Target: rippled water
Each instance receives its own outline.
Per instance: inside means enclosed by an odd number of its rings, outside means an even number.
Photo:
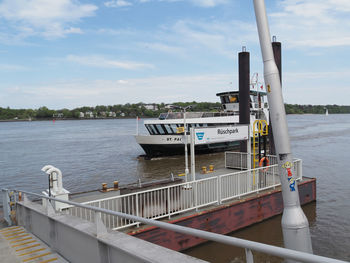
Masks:
[[[119,180],[121,184],[135,182],[140,178],[144,181],[169,177],[172,171],[175,175],[184,171],[184,157],[163,158],[147,161],[136,158],[144,152],[136,143],[133,137],[135,133],[135,120],[127,120],[90,120],[72,121],[10,122],[0,123],[0,187],[19,188],[39,192],[47,187],[47,176],[39,170],[46,164],[52,164],[62,170],[64,187],[73,192],[99,188],[104,181],[110,184],[115,180]],[[317,177],[317,203],[302,207],[309,219],[314,251],[318,254],[350,261],[350,169],[348,165],[350,154],[350,115],[288,115],[288,119],[293,153],[295,157],[303,159],[304,176]],[[272,219],[235,233],[232,235],[276,245],[283,245],[279,216]],[[187,251],[186,253],[214,262],[241,262],[244,252],[243,250],[212,243],[208,243]],[[196,160],[197,170],[203,165],[214,164],[217,169],[224,166],[223,153],[198,156]],[[258,262],[279,262],[280,260],[258,254]],[[140,124],[140,132],[145,132]]]

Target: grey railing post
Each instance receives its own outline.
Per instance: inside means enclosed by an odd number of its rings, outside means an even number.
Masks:
[[[221,184],[220,176],[217,176],[217,203],[220,204],[221,202],[221,187],[220,182]]]
[[[196,180],[193,185],[194,185],[194,189],[195,205],[196,211],[198,211],[198,183]]]
[[[102,235],[107,233],[107,231],[106,227],[103,222],[101,216],[101,212],[96,212],[95,215],[95,220],[96,232],[96,236],[98,237]]]
[[[239,199],[241,199],[241,182],[240,177],[241,179],[241,174],[238,174],[237,177],[237,185],[238,185],[237,190],[237,192],[238,190],[237,195],[239,195]]]
[[[2,192],[3,208],[4,218],[8,225],[10,226],[12,225],[12,221],[10,217],[11,213],[10,199],[9,194],[9,190],[5,189],[3,189]]]
[[[46,209],[46,213],[48,216],[52,216],[56,214],[56,212],[53,206],[52,207],[52,203],[48,200],[46,200],[45,209]]]
[[[138,196],[139,196],[137,192],[136,194],[136,202],[135,200],[136,204],[136,216],[139,217],[139,200]],[[140,223],[137,223],[137,227],[141,226],[140,225]]]
[[[170,187],[168,187],[167,190],[167,197],[168,211],[168,218],[170,219],[171,218],[170,213]]]
[[[246,256],[246,262],[249,263],[254,263],[254,260],[253,255],[251,250],[246,248],[245,250]]]

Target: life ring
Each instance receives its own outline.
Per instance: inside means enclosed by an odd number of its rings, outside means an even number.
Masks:
[[[268,170],[269,163],[270,163],[268,158],[266,157],[262,157],[259,162],[259,167],[262,167],[264,163],[265,160],[266,162],[266,167],[265,165],[266,168],[262,170],[265,172]]]

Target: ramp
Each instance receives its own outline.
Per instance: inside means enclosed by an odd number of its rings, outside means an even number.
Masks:
[[[23,227],[19,226],[10,227],[4,228],[0,230],[0,246],[1,262],[6,263],[22,263],[20,262],[29,263],[66,263],[67,261],[53,251],[44,243],[38,239],[33,235],[27,232]]]

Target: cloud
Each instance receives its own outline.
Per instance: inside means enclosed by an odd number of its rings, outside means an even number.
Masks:
[[[85,80],[81,79],[28,85],[17,85],[7,88],[6,92],[2,92],[2,99],[7,102],[10,107],[22,107],[37,108],[43,105],[53,108],[74,108],[80,106],[108,105],[143,102],[148,103],[170,103],[178,101],[208,101],[215,102],[220,100],[214,95],[219,92],[231,90],[230,83],[237,83],[237,76],[233,77],[232,74],[197,74],[193,75],[178,75],[157,77],[139,78],[132,78],[112,80]],[[311,104],[348,104],[349,88],[347,84],[340,86],[334,86],[334,81],[342,76],[350,74],[350,69],[346,70],[329,72],[288,72],[284,74],[284,81],[283,92],[286,103]],[[329,87],[332,87],[332,93],[340,95],[331,97],[329,95]]]
[[[163,41],[171,43],[180,47],[184,50],[190,51],[191,50],[196,50],[202,52],[205,50],[231,58],[234,55],[232,51],[234,47],[245,45],[249,43],[257,44],[256,27],[253,23],[248,23],[236,20],[225,21],[215,20],[180,20],[168,27],[163,27],[162,33],[157,36],[162,37]]]
[[[219,5],[225,4],[229,3],[229,0],[139,0],[140,3],[159,2],[167,2],[171,3],[176,2],[186,2],[190,3],[195,6],[206,8],[215,7]]]
[[[7,64],[0,64],[0,70],[3,71],[26,71],[30,69],[23,66],[19,65]]]
[[[213,7],[223,4],[227,4],[228,2],[228,0],[191,0],[191,1],[194,5],[207,8],[209,7]]]
[[[348,34],[350,27],[348,20],[350,13],[350,1],[342,0],[283,0],[278,5],[279,11],[275,12],[270,15],[271,19],[271,27],[274,32],[278,32],[279,38],[283,39],[283,42],[287,42],[287,47],[294,47],[298,48],[303,47],[325,47],[348,46],[350,45],[350,38]]]
[[[67,61],[77,63],[86,66],[104,68],[117,68],[129,70],[147,69],[151,69],[154,68],[154,65],[142,63],[131,61],[121,61],[108,59],[102,56],[93,55],[89,56],[84,56],[68,55],[66,58]]]
[[[6,100],[11,107],[25,107],[36,108],[45,105],[50,108],[74,108],[80,106],[108,105],[143,102],[148,103],[159,103],[163,102],[168,103],[179,101],[219,101],[215,94],[220,91],[228,90],[229,82],[233,80],[231,74],[212,74],[210,75],[168,76],[144,78],[136,78],[113,80],[75,80],[46,83],[31,85],[17,85],[8,89],[10,92],[3,93],[5,102]],[[217,87],[222,87],[222,90],[217,90]]]
[[[4,0],[0,5],[0,17],[8,21],[12,30],[23,36],[42,35],[48,38],[62,37],[68,34],[77,33],[83,33],[80,28],[73,27],[70,25],[79,22],[82,18],[94,16],[97,9],[97,6],[90,4],[82,4],[74,0]]]
[[[110,1],[104,2],[104,5],[107,7],[111,7],[115,8],[122,7],[131,6],[132,4],[133,3],[123,0],[114,0]]]
[[[176,46],[158,42],[142,42],[138,44],[143,48],[148,49],[159,52],[168,53],[172,55],[176,55],[176,56],[185,54],[185,49],[181,47]]]

